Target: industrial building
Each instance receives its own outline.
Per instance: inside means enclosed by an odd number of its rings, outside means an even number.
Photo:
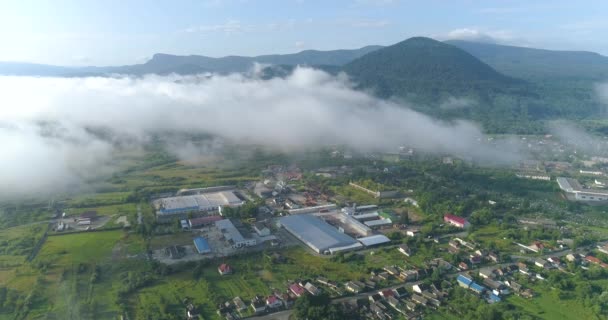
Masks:
[[[215,226],[222,232],[224,239],[230,243],[233,248],[241,248],[246,247],[255,246],[257,243],[256,239],[245,238],[229,219],[224,219],[215,222]]]
[[[288,216],[281,218],[279,222],[281,226],[312,249],[318,253],[335,253],[341,251],[352,250],[362,248],[361,244],[351,237],[339,231],[321,219],[315,216],[307,214]]]
[[[373,235],[371,236],[359,238],[357,240],[366,247],[373,246],[390,242],[389,238],[383,235]]]
[[[608,190],[604,189],[591,189],[585,188],[575,179],[561,177],[557,177],[557,182],[561,190],[565,192],[568,199],[573,201],[596,202],[608,202]]]
[[[158,199],[154,200],[152,203],[156,210],[158,220],[169,220],[173,218],[178,218],[183,219],[187,218],[187,214],[193,212],[206,212],[219,211],[221,206],[228,206],[233,207],[242,205],[245,202],[237,196],[233,191],[224,190],[190,195],[184,195]]]
[[[211,225],[220,220],[223,220],[224,218],[218,215],[212,215],[214,216],[209,216],[190,219],[188,221],[188,227],[191,228],[198,228],[203,227],[209,225]]]

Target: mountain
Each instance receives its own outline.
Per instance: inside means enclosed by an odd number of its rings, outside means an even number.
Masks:
[[[256,63],[290,66],[300,65],[319,66],[341,66],[355,59],[382,47],[379,46],[367,46],[359,49],[323,51],[307,50],[298,53],[279,55],[265,55],[253,57],[231,56],[216,58],[197,55],[182,56],[158,53],[154,55],[150,60],[142,64],[108,67],[65,67],[22,63],[0,62],[0,74],[5,75],[61,76],[81,76],[102,75],[115,73],[136,75],[151,74],[166,74],[170,73],[189,74],[208,72],[223,73],[246,72]]]
[[[343,69],[360,85],[365,88],[370,88],[382,97],[398,96],[405,97],[422,102],[437,102],[449,96],[468,94],[469,95],[484,95],[494,91],[502,92],[517,87],[522,81],[501,74],[488,65],[458,47],[428,38],[420,37],[414,37],[390,46],[374,51],[355,60],[345,65]]]
[[[416,37],[372,52],[345,65],[342,69],[363,89],[370,90],[382,98],[404,99],[413,103],[413,109],[444,119],[471,119],[481,124],[488,133],[538,133],[544,130],[543,121],[561,118],[576,119],[596,117],[604,112],[605,108],[595,95],[592,83],[583,81],[561,81],[550,74],[542,82],[536,79],[515,77],[523,74],[514,72],[507,74],[493,68],[492,64],[484,62],[474,55],[457,46],[427,38]]]
[[[458,40],[451,40],[444,42],[458,47],[466,51],[504,74],[515,77],[534,80],[587,80],[596,81],[608,79],[608,57],[593,52],[579,51],[559,51],[502,45]]]

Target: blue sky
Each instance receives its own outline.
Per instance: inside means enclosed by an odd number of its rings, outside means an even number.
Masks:
[[[326,50],[344,48],[356,48],[372,44],[390,45],[412,36],[422,35],[442,39],[458,38],[553,49],[586,50],[608,54],[608,1],[564,1],[504,0],[500,1],[464,0],[274,0],[121,0],[37,0],[0,0],[0,61],[22,61],[66,65],[113,65],[142,63],[158,52],[177,54],[198,54],[212,56],[237,55],[255,55],[271,53],[289,53],[307,49]]]

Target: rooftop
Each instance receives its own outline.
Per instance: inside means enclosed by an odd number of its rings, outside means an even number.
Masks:
[[[297,215],[287,216],[280,219],[280,224],[293,234],[299,239],[318,252],[323,252],[331,248],[351,246],[358,243],[353,238],[339,231],[321,219],[312,215],[306,214]]]

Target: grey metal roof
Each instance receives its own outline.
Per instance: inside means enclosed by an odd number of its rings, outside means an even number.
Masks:
[[[297,215],[287,216],[280,219],[280,224],[295,236],[314,250],[321,253],[331,248],[343,247],[359,243],[355,239],[341,232],[321,219],[315,216],[307,214]]]

